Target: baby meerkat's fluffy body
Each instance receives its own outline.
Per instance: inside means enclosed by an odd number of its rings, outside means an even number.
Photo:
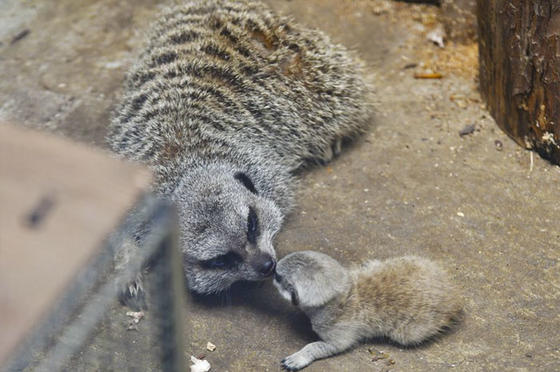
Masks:
[[[282,296],[304,311],[311,321],[313,329],[323,340],[311,343],[282,361],[283,368],[292,371],[298,370],[317,360],[345,351],[358,342],[370,338],[385,336],[402,345],[416,345],[436,335],[460,318],[463,305],[462,295],[443,269],[429,259],[413,256],[408,256],[380,261],[370,261],[358,268],[346,269],[330,256],[318,252],[304,251],[290,254],[278,262],[274,283]]]

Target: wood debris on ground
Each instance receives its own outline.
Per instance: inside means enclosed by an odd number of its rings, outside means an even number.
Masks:
[[[127,329],[130,330],[138,330],[137,325],[138,327],[139,322],[143,319],[145,315],[142,311],[137,312],[131,311],[127,311],[126,315],[131,318],[129,321]]]
[[[414,74],[414,78],[417,79],[439,79],[443,78],[443,75],[441,73],[437,72],[418,72]]]
[[[474,124],[468,124],[458,132],[460,137],[462,137],[474,133],[476,129],[476,125]]]
[[[395,360],[391,358],[389,354],[382,351],[379,351],[374,348],[368,348],[368,352],[372,355],[372,362],[376,362],[380,360],[385,360],[387,366],[391,366],[395,364]]]

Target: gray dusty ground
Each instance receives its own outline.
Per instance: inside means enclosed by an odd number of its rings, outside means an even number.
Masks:
[[[295,250],[312,249],[323,251],[348,264],[371,258],[384,258],[408,253],[427,256],[443,262],[466,290],[466,318],[457,330],[423,347],[406,350],[382,341],[365,344],[346,354],[313,364],[307,371],[406,371],[415,370],[504,371],[560,371],[560,240],[558,191],[560,169],[521,149],[499,131],[479,101],[470,47],[448,45],[442,50],[426,41],[425,34],[435,26],[435,8],[377,0],[316,0],[268,1],[273,7],[331,35],[333,39],[357,50],[366,61],[370,73],[376,82],[376,105],[378,113],[372,132],[328,166],[311,171],[303,180],[299,204],[276,243],[280,257]],[[101,146],[112,106],[118,101],[123,74],[139,50],[143,30],[160,6],[151,1],[30,1],[5,0],[0,5],[0,119],[55,131],[81,141]],[[186,354],[205,354],[215,371],[279,371],[279,360],[315,338],[304,316],[279,300],[269,282],[259,286],[235,287],[227,297],[192,301],[189,310],[192,323],[192,343]],[[443,79],[415,80],[413,74],[429,68],[443,71]],[[371,361],[368,346],[389,353],[395,364],[389,365],[385,360]],[[476,130],[460,138],[458,131],[474,123]],[[132,344],[143,337],[141,331],[126,334]],[[216,352],[205,352],[207,340],[217,345]],[[153,364],[135,359],[140,371]],[[143,358],[142,354],[122,353],[121,357]],[[15,37],[26,29],[30,33],[16,41]]]

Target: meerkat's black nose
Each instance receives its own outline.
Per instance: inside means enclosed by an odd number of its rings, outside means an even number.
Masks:
[[[260,269],[260,273],[266,277],[267,277],[273,274],[275,270],[276,265],[276,261],[271,258],[269,259],[263,263]]]
[[[283,279],[281,275],[279,275],[276,271],[274,278],[278,283],[281,283]]]

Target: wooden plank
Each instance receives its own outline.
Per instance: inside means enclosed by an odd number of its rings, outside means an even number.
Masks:
[[[106,153],[53,136],[0,124],[0,321],[2,329],[0,333],[0,364],[41,317],[75,275],[97,251],[103,240],[143,192],[149,188],[151,177],[148,171],[137,165],[123,162]]]
[[[483,97],[486,101],[490,112],[500,127],[517,142],[523,146],[534,149],[544,157],[560,165],[560,6],[557,0],[528,1],[522,0],[477,0],[477,17],[479,33],[480,68],[480,88]]]

